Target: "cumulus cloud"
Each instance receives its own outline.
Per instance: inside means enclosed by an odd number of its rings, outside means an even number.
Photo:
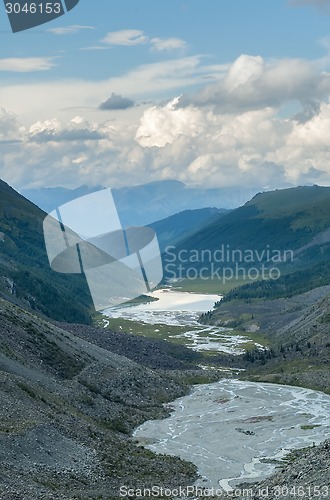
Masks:
[[[134,29],[129,29],[123,30],[113,32],[109,32],[102,41],[102,42],[110,45],[133,46],[145,43],[148,41],[148,37],[145,36],[143,31]]]
[[[187,183],[193,183],[211,186],[233,186],[237,185],[278,187],[307,182],[330,183],[330,155],[328,133],[330,129],[330,104],[322,103],[311,119],[300,122],[295,119],[284,119],[279,117],[275,108],[270,107],[258,110],[250,110],[237,113],[223,114],[213,110],[204,110],[193,105],[179,109],[174,102],[162,107],[153,107],[145,112],[135,138],[143,148],[150,150],[149,156],[153,157],[158,167],[162,166],[167,177],[173,177]]]
[[[65,122],[54,119],[35,123],[25,133],[19,126],[11,114],[3,114],[2,131],[11,124],[12,132],[3,138],[20,137],[23,143],[10,146],[3,154],[0,175],[18,187],[25,185],[71,185],[96,183],[111,186],[131,184],[138,184],[150,180],[175,178],[189,184],[197,184],[210,187],[221,186],[271,187],[278,187],[307,182],[329,183],[330,179],[330,155],[328,133],[330,126],[330,105],[323,102],[318,113],[309,120],[303,123],[296,120],[279,118],[274,107],[234,114],[222,114],[216,111],[194,106],[176,108],[177,99],[163,106],[152,106],[145,111],[139,123],[123,124],[116,122],[91,122],[81,117]]]
[[[47,29],[46,31],[48,32],[59,36],[76,34],[79,33],[84,30],[93,30],[96,28],[92,26],[76,25],[69,25],[71,26],[60,27]]]
[[[89,141],[97,141],[105,138],[105,135],[99,131],[95,125],[91,124],[86,120],[81,117],[76,117],[70,121],[70,123],[64,128],[59,120],[55,119],[42,122],[39,121],[31,126],[29,132],[29,140],[35,142],[41,143],[46,142],[82,141],[80,142]]]
[[[144,114],[136,134],[136,139],[138,143],[144,147],[163,147],[167,144],[171,144],[180,136],[185,135],[191,137],[197,136],[201,131],[202,126],[201,121],[202,117],[201,113],[197,110],[187,112],[181,109],[176,109],[179,99],[177,98],[172,101],[163,107],[159,107],[155,106],[148,109]]]
[[[3,108],[0,108],[0,142],[13,143],[19,141],[22,135],[25,131],[25,128],[20,125],[17,118],[15,114],[7,111]]]
[[[0,167],[0,176],[16,186],[24,186],[36,184],[43,185],[52,185],[75,184],[74,178],[83,180],[91,179],[95,174],[95,179],[102,177],[101,173],[106,176],[105,166],[111,157],[111,151],[117,151],[110,138],[114,127],[110,122],[97,123],[91,122],[82,117],[76,117],[68,122],[62,122],[56,118],[32,124],[28,130],[21,128],[20,133],[21,142],[2,149],[2,157],[3,161]],[[4,130],[7,123],[11,125],[13,117],[10,113],[2,113]]]
[[[107,185],[111,187],[160,179],[177,179],[188,184],[198,184],[209,187],[222,186],[243,186],[262,189],[266,186],[272,188],[305,183],[330,184],[330,113],[328,75],[311,62],[298,60],[267,61],[257,56],[242,56],[227,67],[205,67],[200,64],[200,58],[183,58],[140,67],[120,79],[81,87],[76,82],[63,86],[63,92],[53,91],[51,95],[65,97],[74,106],[74,97],[83,90],[85,96],[104,95],[108,88],[120,88],[124,95],[134,95],[134,87],[149,90],[161,87],[174,94],[181,85],[187,86],[187,82],[202,82],[205,75],[213,74],[218,81],[193,94],[177,97],[164,104],[136,107],[112,121],[104,121],[100,110],[95,121],[80,117],[68,120],[49,118],[30,122],[27,132],[14,115],[4,111],[0,114],[0,140],[9,141],[19,140],[23,142],[3,146],[2,162],[0,166],[0,175],[18,188],[24,185],[58,185],[75,186],[79,183]],[[290,117],[283,117],[279,111],[280,104],[292,100],[301,102],[301,111]],[[26,101],[32,99],[31,95],[20,88],[15,95]],[[35,95],[48,110],[43,97],[42,87],[34,88]],[[0,95],[5,102],[6,96],[0,88]],[[49,87],[45,98],[49,98]]]
[[[0,71],[15,72],[20,72],[27,73],[25,72],[44,71],[49,70],[55,66],[54,57],[32,57],[28,58],[4,58],[0,59]]]
[[[297,100],[301,102],[315,102],[330,94],[330,75],[319,71],[315,63],[299,59],[284,59],[267,63],[261,56],[240,55],[228,69],[226,74],[216,84],[206,87],[194,95],[183,96],[180,103],[183,106],[192,104],[199,106],[205,106],[209,105],[216,106],[223,112],[235,112],[239,110],[258,109],[270,106],[278,107],[289,100]]]
[[[104,110],[123,110],[131,108],[135,105],[134,101],[130,99],[114,93],[112,93],[110,98],[109,98],[104,102],[100,104],[99,109]]]

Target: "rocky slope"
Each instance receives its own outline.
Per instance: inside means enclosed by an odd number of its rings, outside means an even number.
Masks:
[[[188,382],[211,381],[212,377],[198,369],[200,355],[182,347],[121,333],[111,332],[76,323],[90,320],[90,298],[82,279],[54,274],[49,268],[43,242],[42,227],[43,213],[0,180],[0,498],[11,500],[84,499],[88,500],[118,498],[121,484],[136,489],[155,485],[173,487],[194,483],[196,470],[194,466],[175,457],[157,455],[137,445],[130,436],[133,429],[145,420],[166,416],[170,410],[165,404],[189,391]],[[290,298],[232,300],[223,302],[215,312],[204,316],[203,321],[231,327],[264,340],[269,349],[250,351],[236,363],[247,369],[243,376],[255,380],[299,385],[330,392],[330,377],[329,364],[330,286],[324,286]],[[254,498],[262,498],[261,491],[267,491],[267,498],[291,498],[283,488],[281,497],[275,487],[302,487],[304,492],[316,492],[316,488],[329,484],[329,442],[320,446],[294,453],[285,467],[274,476],[252,487]],[[43,314],[66,321],[71,323],[50,323]],[[228,358],[212,360],[217,366],[234,362]],[[220,371],[213,371],[213,377],[221,377]],[[309,214],[313,223],[315,214],[312,209]],[[80,298],[72,302],[72,296]]]
[[[164,404],[185,393],[189,387],[184,383],[185,372],[164,370],[156,371],[77,336],[34,315],[0,298],[0,498],[22,500],[78,498],[84,499],[115,498],[121,484],[134,487],[145,486],[156,483],[161,485],[188,484],[192,482],[196,473],[194,466],[174,457],[157,456],[141,447],[137,447],[130,437],[131,430],[145,420],[165,416],[168,412]],[[172,368],[190,367],[193,374],[195,367],[192,359],[184,360],[181,347],[179,359],[172,357],[159,342],[152,358],[165,356]],[[150,342],[144,347],[150,350]]]
[[[203,361],[204,357],[199,353],[187,349],[183,346],[144,337],[123,332],[117,332],[89,326],[86,325],[58,323],[61,328],[84,340],[86,340],[114,353],[124,356],[142,365],[153,369],[170,370],[190,370]]]
[[[248,483],[242,484],[237,487],[237,491],[222,497],[225,498],[249,498],[252,500],[258,500],[262,498],[266,498],[270,500],[285,500],[289,498],[319,498],[328,499],[330,496],[330,470],[329,466],[330,456],[330,441],[328,440],[320,445],[298,450],[291,453],[286,459],[285,464],[278,467],[278,472],[265,480],[257,483]]]

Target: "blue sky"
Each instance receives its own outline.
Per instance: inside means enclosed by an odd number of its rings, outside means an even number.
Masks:
[[[12,34],[3,6],[1,19],[0,88],[0,177],[19,188],[60,185],[74,187],[84,183],[114,186],[143,183],[152,180],[176,178],[188,184],[230,186],[242,184],[266,189],[306,183],[330,184],[330,144],[327,132],[330,128],[329,96],[330,92],[330,1],[326,0],[202,0],[122,0],[118,2],[107,0],[81,0],[75,9],[57,20],[28,31]]]
[[[105,0],[80,0],[79,5],[65,16],[46,25],[13,35],[9,30],[9,22],[2,16],[2,37],[3,57],[59,57],[51,73],[24,75],[28,80],[70,77],[76,77],[98,79],[120,74],[139,64],[151,63],[160,59],[165,59],[169,54],[152,51],[148,43],[133,46],[128,48],[124,46],[110,46],[102,41],[109,32],[129,29],[142,30],[147,38],[178,38],[186,42],[185,54],[203,54],[218,63],[228,63],[243,53],[268,57],[297,57],[316,59],[325,53],[320,41],[330,35],[330,16],[325,15],[325,11],[312,5],[294,6],[287,0],[232,0],[228,2],[221,0],[193,0],[187,1],[169,0],[165,1],[145,0],[138,2],[134,0],[123,0],[116,2]],[[65,28],[71,25],[82,27],[76,33],[59,36],[54,35],[51,30],[58,28]],[[104,50],[82,50],[93,46],[103,47]],[[13,74],[6,74],[5,78],[15,78]],[[18,78],[22,81],[22,75]]]

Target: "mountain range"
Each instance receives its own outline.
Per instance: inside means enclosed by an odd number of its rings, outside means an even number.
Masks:
[[[33,309],[54,319],[72,322],[90,323],[93,309],[90,293],[84,276],[77,274],[68,275],[55,272],[50,268],[45,246],[43,230],[43,222],[47,214],[4,182],[0,180],[0,292],[5,297],[15,300],[17,304]],[[158,222],[151,226],[156,230],[161,246],[177,240],[190,233],[197,228],[226,212],[225,210],[210,208],[203,208],[180,213]]]
[[[266,249],[281,252],[292,251],[292,259],[278,264],[282,271],[282,277],[269,288],[269,282],[253,283],[233,292],[241,295],[258,296],[271,293],[274,298],[284,293],[295,293],[307,291],[309,285],[300,273],[305,273],[312,287],[326,284],[330,274],[328,263],[330,256],[330,188],[315,186],[303,187],[259,193],[241,207],[228,211],[223,209],[207,208],[184,211],[151,224],[157,235],[163,252],[167,245],[175,246],[174,253],[208,251],[211,255],[223,247],[244,252],[249,250],[258,256],[264,256],[257,265],[261,264],[267,257]],[[0,188],[0,292],[55,319],[85,322],[91,322],[92,302],[86,282],[82,275],[68,275],[56,273],[50,269],[45,249],[42,225],[46,213],[1,181]],[[181,193],[186,188],[180,183],[160,183],[140,187],[142,192],[162,193],[172,185],[173,198],[176,190]],[[197,269],[206,263],[195,258],[192,265]],[[233,266],[236,262],[226,262],[227,267]],[[162,254],[166,264],[166,255]]]
[[[298,250],[309,244],[317,236],[330,227],[330,187],[310,186],[312,187],[300,187],[261,193],[257,194],[249,201],[242,206],[219,218],[197,231],[181,244],[189,248],[207,248],[213,250],[220,248],[222,244],[230,245],[234,248],[252,248],[261,249],[271,244],[273,248]]]
[[[190,187],[181,182],[173,180],[151,182],[139,186],[116,188],[111,190],[119,215],[121,222],[123,226],[139,226],[149,224],[183,211],[210,207],[230,209],[239,206],[257,193],[258,189],[248,188],[221,188],[207,189],[196,187]],[[64,203],[104,188],[100,186],[92,187],[82,186],[75,189],[68,189],[60,187],[21,190],[21,194],[48,213]]]
[[[235,267],[236,263],[246,267],[259,266],[263,263],[269,263],[273,257],[274,263],[286,273],[310,268],[315,265],[322,265],[326,267],[330,256],[330,188],[317,186],[299,187],[257,194],[243,206],[221,215],[178,242],[172,253],[176,253],[178,263],[183,252],[186,258],[190,255],[194,256],[193,266],[197,269],[201,267],[210,266],[210,262],[206,262],[202,258],[203,252],[209,252],[209,256],[217,256],[220,266]]]

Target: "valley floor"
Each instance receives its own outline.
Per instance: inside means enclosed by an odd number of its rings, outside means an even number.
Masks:
[[[131,431],[146,420],[165,417],[170,411],[163,405],[187,393],[190,384],[212,382],[224,376],[221,372],[206,373],[199,369],[200,355],[179,345],[116,333],[107,344],[102,330],[80,325],[54,325],[1,299],[0,304],[0,368],[1,372],[0,405],[1,444],[0,451],[0,498],[12,500],[118,499],[119,484],[127,484],[135,488],[157,483],[169,487],[192,484],[196,478],[196,467],[178,458],[158,455],[136,445],[130,438]],[[223,303],[210,321],[252,334],[255,330],[269,342],[268,354],[258,350],[249,352],[244,359],[244,378],[304,386],[330,393],[329,356],[329,288],[323,288],[286,301],[242,303]],[[329,485],[329,443],[294,453],[291,461],[276,475],[260,483],[260,488],[268,488],[268,498],[298,498],[286,495],[278,496],[274,486],[293,486],[313,487]],[[253,498],[264,498],[257,492]]]

